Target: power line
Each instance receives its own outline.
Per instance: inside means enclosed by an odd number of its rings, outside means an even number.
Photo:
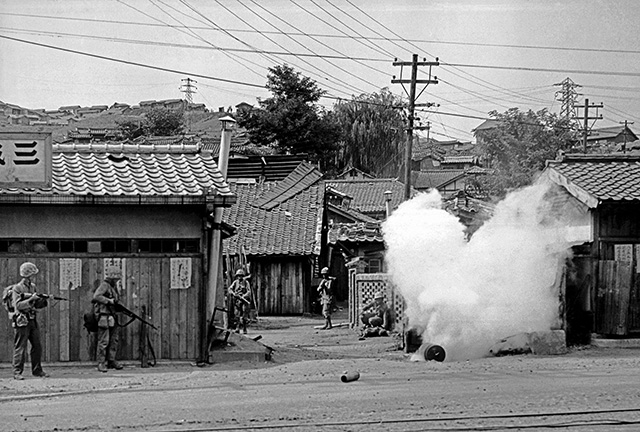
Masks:
[[[525,67],[507,66],[489,65],[467,64],[443,63],[445,65],[454,67],[471,68],[497,69],[502,70],[517,70],[522,71],[545,72],[556,72],[595,75],[610,75],[621,76],[640,77],[640,73],[638,72],[601,71],[595,71],[579,69],[578,70],[570,69],[561,69],[543,68]]]
[[[304,36],[321,38],[346,39],[365,39],[369,41],[378,41],[416,43],[422,43],[452,45],[492,47],[523,49],[550,50],[605,53],[630,54],[640,54],[640,50],[634,50],[602,48],[564,47],[556,46],[483,43],[467,41],[451,41],[430,39],[410,39],[404,38],[398,35],[394,38],[384,37],[361,37],[319,33],[291,32],[288,35],[295,36]],[[158,24],[130,21],[66,17],[47,15],[1,12],[0,15],[47,19],[115,24],[162,27]],[[198,30],[204,30],[223,31],[220,29],[214,29],[210,27],[203,27],[191,26],[190,28]],[[226,29],[238,33],[253,33],[253,31],[245,29]],[[350,1],[345,0],[350,4],[370,18],[373,18]],[[279,34],[278,32],[271,32],[267,31],[264,33]]]
[[[0,35],[0,38],[22,43],[61,51],[99,59],[135,66],[172,73],[176,73],[182,75],[186,75],[223,82],[264,89],[266,86],[250,83],[206,75],[168,68],[136,62],[80,51],[27,40]]]

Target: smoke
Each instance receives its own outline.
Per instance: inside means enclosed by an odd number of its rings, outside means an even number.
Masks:
[[[548,186],[537,184],[510,194],[496,206],[494,215],[467,241],[463,226],[456,217],[442,209],[442,199],[437,191],[422,194],[402,204],[382,226],[387,247],[386,262],[394,285],[403,295],[407,305],[406,314],[410,328],[416,328],[422,335],[423,341],[441,345],[446,351],[448,360],[463,360],[486,356],[490,347],[501,339],[517,333],[548,330],[558,323],[559,300],[555,281],[564,258],[568,256],[570,244],[565,240],[564,225],[553,219],[548,198]]]

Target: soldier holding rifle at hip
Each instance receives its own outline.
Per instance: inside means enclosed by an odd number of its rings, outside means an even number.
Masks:
[[[117,288],[117,283],[121,278],[121,270],[116,266],[106,266],[104,270],[104,279],[94,293],[92,302],[94,315],[98,323],[96,360],[98,361],[98,371],[106,373],[108,368],[117,369],[122,369],[123,367],[116,359],[116,355],[119,343],[119,332],[118,319],[115,307],[119,299],[119,294]]]
[[[236,322],[236,327],[235,332],[239,333],[241,325],[244,334],[247,334],[247,322],[249,317],[249,313],[251,301],[251,291],[249,283],[245,278],[245,274],[244,270],[240,269],[235,272],[235,279],[229,287],[228,292],[231,298],[231,302],[234,308],[234,314]]]
[[[30,342],[31,346],[30,355],[32,375],[38,377],[48,377],[49,375],[43,371],[41,363],[42,351],[40,336],[36,315],[36,310],[48,306],[47,296],[37,294],[35,285],[32,280],[39,271],[35,264],[26,261],[20,267],[21,281],[7,288],[6,293],[11,292],[10,306],[9,310],[12,326],[15,330],[13,363],[14,379],[23,380],[23,372],[26,355],[27,343]]]

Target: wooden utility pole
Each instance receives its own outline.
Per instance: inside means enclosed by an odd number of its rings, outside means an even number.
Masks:
[[[418,55],[414,54],[411,62],[394,61],[393,66],[401,66],[401,72],[399,80],[394,75],[391,82],[395,84],[402,84],[404,89],[404,84],[410,84],[410,91],[404,90],[409,96],[407,137],[405,149],[404,176],[404,183],[405,189],[404,196],[405,200],[410,198],[412,149],[414,124],[414,115],[416,104],[416,88],[417,84],[425,84],[425,88],[430,84],[438,84],[437,77],[432,78],[431,71],[431,66],[439,66],[438,58],[435,62],[418,61]],[[418,69],[419,66],[429,66],[429,78],[421,80],[417,79]],[[411,79],[402,79],[402,71],[404,66],[411,66]]]
[[[583,128],[583,145],[584,153],[587,154],[587,138],[589,133],[588,120],[595,120],[603,118],[601,114],[597,114],[597,110],[595,116],[589,116],[588,114],[589,108],[603,108],[603,103],[597,104],[589,104],[589,99],[585,99],[584,107]]]
[[[624,128],[623,132],[624,140],[622,148],[622,152],[625,153],[626,153],[627,138],[628,134],[627,135],[628,128],[628,124],[634,124],[634,122],[628,122],[626,119],[624,122],[620,122],[620,124],[624,124]]]

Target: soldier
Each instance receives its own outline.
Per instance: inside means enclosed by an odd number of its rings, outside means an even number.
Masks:
[[[384,300],[384,296],[382,292],[377,292],[374,296],[374,300],[363,307],[360,316],[361,320],[364,325],[362,337],[369,335],[374,335],[387,336],[391,326],[391,311]],[[366,312],[371,309],[373,312]]]
[[[25,262],[20,267],[21,281],[12,286],[12,294],[11,301],[13,308],[11,319],[12,325],[15,330],[13,363],[14,379],[23,380],[23,372],[26,355],[27,341],[31,344],[30,354],[32,374],[37,377],[48,377],[49,375],[43,371],[41,363],[42,350],[38,325],[36,318],[36,310],[46,307],[48,303],[46,299],[37,295],[35,285],[32,280],[39,270],[32,262]]]
[[[236,322],[236,327],[235,332],[239,333],[241,325],[244,334],[247,334],[247,324],[251,300],[251,291],[249,283],[245,278],[245,274],[244,270],[240,269],[235,272],[235,279],[230,286],[228,290],[234,310],[234,314]]]
[[[117,288],[117,283],[121,278],[121,270],[116,266],[106,266],[104,270],[104,280],[98,287],[94,293],[92,302],[94,315],[98,323],[96,359],[98,363],[97,371],[106,372],[108,368],[120,370],[124,367],[116,360],[116,355],[119,343],[119,335],[118,318],[113,306],[119,301],[119,294]]]
[[[331,316],[334,300],[332,289],[332,283],[333,279],[329,275],[329,269],[325,266],[321,271],[322,280],[318,286],[317,290],[320,295],[320,299],[322,306],[322,314],[325,319],[325,325],[321,329],[331,329],[332,327]]]

